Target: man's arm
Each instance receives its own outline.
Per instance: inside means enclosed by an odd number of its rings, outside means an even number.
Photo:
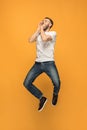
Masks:
[[[46,35],[43,29],[43,26],[41,26],[41,36],[43,41],[46,42],[52,40],[52,37],[50,35]]]
[[[36,31],[28,40],[28,42],[32,42],[36,41],[37,36],[39,35],[41,30],[41,26],[43,23],[43,21],[41,21],[38,25],[38,27]]]
[[[28,42],[32,42],[36,41],[36,39],[40,32],[39,33],[39,29],[37,29],[35,33],[28,39]]]

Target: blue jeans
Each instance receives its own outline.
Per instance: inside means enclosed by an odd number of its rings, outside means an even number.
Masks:
[[[54,87],[53,93],[55,93],[57,95],[59,91],[60,87],[60,79],[57,68],[56,69],[55,61],[51,61],[41,62],[36,62],[36,60],[34,64],[27,74],[25,79],[23,83],[23,84],[27,89],[27,90],[33,94],[36,98],[40,99],[41,98],[43,94],[33,83],[34,81],[37,77],[38,76],[42,73],[44,72],[48,75],[52,82]]]

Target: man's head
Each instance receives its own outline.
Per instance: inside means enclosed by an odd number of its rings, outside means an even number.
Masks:
[[[45,29],[46,31],[49,27],[49,29],[52,28],[53,24],[53,20],[50,18],[49,17],[45,17],[43,20],[44,31]]]

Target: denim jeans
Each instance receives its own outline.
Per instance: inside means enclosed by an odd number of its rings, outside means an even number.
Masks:
[[[60,87],[60,79],[57,68],[56,69],[55,61],[51,61],[41,62],[36,62],[36,60],[34,64],[27,74],[25,79],[23,83],[23,84],[27,89],[30,93],[31,91],[31,95],[32,93],[36,98],[40,99],[41,98],[43,94],[33,83],[34,81],[37,77],[38,76],[42,73],[44,72],[48,75],[52,82],[54,87],[53,92],[53,93],[58,94]]]

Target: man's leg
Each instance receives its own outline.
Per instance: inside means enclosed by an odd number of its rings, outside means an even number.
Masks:
[[[27,75],[23,83],[23,84],[33,95],[39,99],[41,98],[43,94],[42,93],[32,82],[34,82],[34,81],[37,77],[38,76],[42,73],[41,69],[39,65],[35,63],[32,68],[31,68],[27,74]]]
[[[60,89],[60,82],[61,84],[60,79],[58,72],[58,70],[57,69],[54,61],[52,61],[45,64],[45,71],[46,73],[50,78],[52,82],[54,87],[53,91],[53,95],[52,104],[55,105],[56,105],[58,96],[58,93]]]
[[[47,98],[43,96],[43,93],[31,82],[35,82],[34,81],[37,77],[38,76],[43,72],[41,69],[41,65],[35,62],[35,63],[28,73],[23,83],[23,84],[34,96],[40,100],[39,106],[38,110],[41,111],[47,100]]]

